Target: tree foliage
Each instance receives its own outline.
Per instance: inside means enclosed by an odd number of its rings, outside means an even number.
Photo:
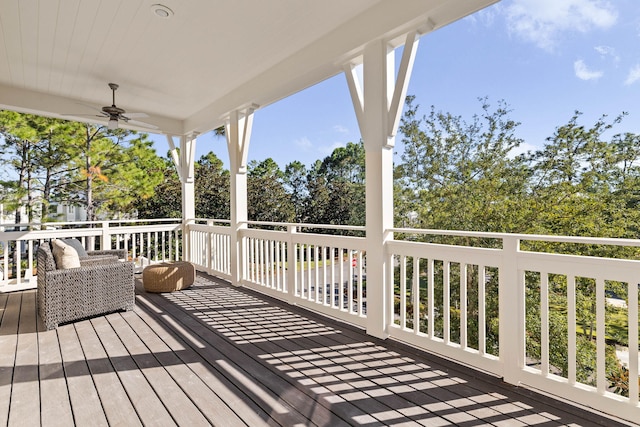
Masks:
[[[18,206],[26,206],[30,222],[36,217],[50,220],[49,206],[53,203],[63,203],[86,208],[88,220],[95,220],[100,213],[108,215],[130,211],[133,203],[138,197],[150,197],[155,187],[162,179],[159,159],[146,135],[122,129],[109,130],[102,126],[78,123],[2,110],[0,114],[0,128],[6,176],[4,183],[4,202],[17,209],[17,220],[20,220]]]

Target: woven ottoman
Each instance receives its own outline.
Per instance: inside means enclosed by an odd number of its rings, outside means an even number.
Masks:
[[[143,283],[144,289],[148,292],[172,292],[188,288],[194,283],[195,277],[195,266],[189,262],[183,261],[177,261],[175,262],[166,262],[150,265],[144,268],[143,273]]]

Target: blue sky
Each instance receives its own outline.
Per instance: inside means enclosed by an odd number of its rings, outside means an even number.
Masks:
[[[524,150],[541,146],[557,126],[567,123],[576,109],[583,112],[581,123],[590,127],[603,113],[613,118],[623,111],[630,113],[614,131],[640,133],[640,5],[637,0],[504,0],[496,5],[421,38],[408,93],[414,95],[426,114],[430,106],[471,120],[473,114],[481,111],[477,98],[487,96],[494,106],[498,100],[505,100],[513,111],[509,117],[522,123],[516,133],[525,140]],[[290,97],[256,111],[248,160],[274,159],[282,170],[290,161],[299,160],[307,165],[330,154],[334,148],[359,140],[360,136],[344,75],[339,75]],[[198,157],[211,150],[229,166],[225,140],[206,133],[198,138]],[[166,153],[166,141],[159,137],[157,147],[160,154]]]

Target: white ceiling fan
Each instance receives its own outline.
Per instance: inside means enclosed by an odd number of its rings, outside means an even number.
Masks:
[[[104,106],[100,109],[91,105],[83,104],[95,109],[100,113],[96,115],[76,114],[64,114],[71,116],[83,116],[105,118],[109,119],[108,124],[108,129],[112,130],[118,128],[120,121],[133,125],[153,129],[158,129],[158,127],[154,125],[136,120],[131,119],[150,117],[145,113],[128,113],[123,109],[116,106],[115,99],[115,92],[119,87],[119,85],[115,83],[108,83],[108,84],[112,91],[112,105]]]

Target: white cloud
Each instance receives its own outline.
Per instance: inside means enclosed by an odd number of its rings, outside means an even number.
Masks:
[[[498,16],[502,11],[502,6],[499,2],[491,7],[486,8],[479,11],[473,14],[467,16],[463,19],[474,24],[478,24],[479,23],[486,27],[492,26]]]
[[[579,79],[584,80],[596,80],[603,76],[604,73],[602,71],[598,71],[590,70],[586,65],[583,60],[578,60],[574,62],[574,68],[575,74]]]
[[[614,48],[610,46],[595,46],[594,49],[598,53],[600,54],[603,59],[605,59],[609,57],[612,58],[615,63],[618,63],[620,60],[620,56],[619,56]]]
[[[333,128],[335,132],[341,133],[345,134],[349,132],[348,128],[345,127],[341,125],[335,125]]]
[[[596,28],[607,29],[614,25],[617,19],[617,11],[608,1],[600,0],[514,0],[505,10],[509,31],[545,50],[553,51],[561,34],[565,32],[574,31],[585,33]]]
[[[627,78],[624,83],[626,85],[630,85],[634,83],[639,80],[640,80],[640,64],[636,64],[629,72]]]
[[[312,144],[310,140],[306,137],[302,137],[302,138],[295,140],[294,143],[297,147],[303,150],[309,150],[312,148]]]

